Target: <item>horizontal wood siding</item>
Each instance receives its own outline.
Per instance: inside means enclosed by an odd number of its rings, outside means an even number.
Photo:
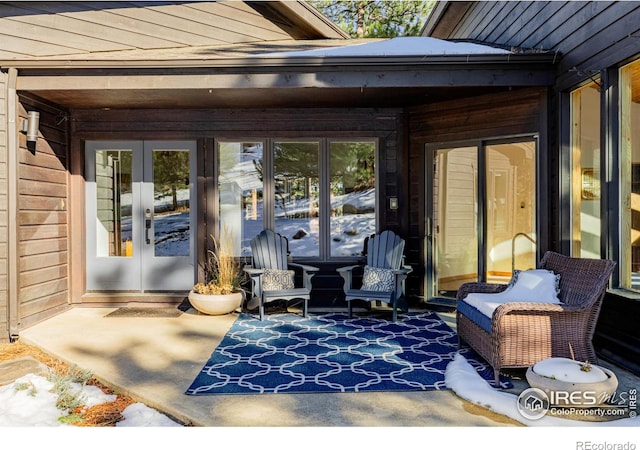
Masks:
[[[0,58],[31,57],[125,50],[178,48],[192,46],[213,46],[222,44],[291,39],[290,34],[243,2],[236,1],[222,2],[10,2],[0,4]]]
[[[20,117],[26,117],[27,111],[34,110],[40,112],[40,136],[35,145],[26,142],[24,135],[20,135],[18,194],[19,287],[20,321],[23,327],[43,319],[58,312],[69,304],[68,221],[68,188],[67,113],[34,98],[22,97],[20,104]]]
[[[431,36],[443,38],[470,39],[485,43],[528,49],[540,49],[558,52],[559,57],[557,87],[562,90],[570,88],[606,68],[639,54],[638,40],[640,35],[640,2],[634,1],[611,2],[607,1],[531,2],[510,1],[506,2],[473,2],[461,21],[456,26],[436,27]]]
[[[380,220],[382,228],[390,228],[402,235],[406,234],[406,222],[403,218],[404,210],[388,210],[388,196],[404,196],[406,179],[402,174],[403,166],[403,115],[401,109],[279,109],[177,110],[72,110],[72,134],[76,143],[73,147],[81,148],[80,140],[198,139],[211,148],[215,139],[312,138],[326,137],[337,138],[378,138],[381,169],[379,173],[379,190]],[[335,271],[337,263],[320,263],[321,271],[313,279],[312,306],[330,307],[343,300],[342,279]],[[206,166],[202,172],[204,186],[213,186],[212,168]],[[206,226],[207,212],[199,211],[199,230]],[[52,228],[59,225],[48,224],[44,232],[55,232]],[[80,150],[72,155],[76,158],[83,158]],[[201,235],[208,236],[214,230],[209,230]],[[84,165],[75,163],[72,166],[80,168]],[[29,258],[24,263],[33,263]],[[348,261],[343,266],[354,262]]]
[[[5,342],[9,340],[8,319],[8,281],[7,238],[8,214],[7,210],[8,206],[7,195],[8,188],[7,171],[7,76],[6,72],[0,71],[0,342]]]
[[[425,196],[425,145],[433,143],[446,143],[504,137],[514,135],[536,133],[545,128],[541,123],[541,110],[545,104],[546,89],[524,89],[507,93],[486,95],[465,99],[438,103],[412,109],[408,112],[410,144],[405,173],[409,184],[408,191],[409,202],[407,260],[414,268],[415,276],[408,281],[407,289],[411,295],[420,297],[424,295],[422,281],[424,276]]]

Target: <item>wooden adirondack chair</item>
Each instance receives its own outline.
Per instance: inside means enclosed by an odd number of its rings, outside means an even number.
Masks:
[[[366,265],[354,265],[336,269],[344,279],[344,285],[345,299],[348,304],[349,318],[353,315],[352,300],[358,300],[366,302],[380,301],[391,306],[393,310],[392,320],[396,322],[398,306],[402,311],[409,312],[404,295],[404,281],[412,270],[409,266],[403,265],[405,241],[392,231],[387,230],[377,235],[373,235],[365,240],[364,249],[367,260]],[[358,288],[354,287],[353,273],[357,270],[363,272],[362,285]]]
[[[264,318],[264,304],[277,300],[284,300],[288,302],[300,299],[303,303],[303,316],[307,317],[309,300],[312,287],[311,279],[319,269],[315,267],[289,262],[289,251],[287,238],[270,230],[264,230],[251,240],[252,258],[252,265],[245,266],[244,270],[250,277],[252,284],[252,297],[250,301],[259,301],[259,311],[260,321]],[[295,270],[302,272],[302,287],[295,287]]]

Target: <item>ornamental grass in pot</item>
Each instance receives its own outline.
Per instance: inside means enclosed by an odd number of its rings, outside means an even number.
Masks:
[[[207,251],[207,258],[204,268],[204,281],[196,283],[188,297],[192,306],[201,313],[209,315],[218,315],[231,313],[241,306],[246,294],[241,286],[245,278],[241,263],[233,254],[235,243],[234,236],[225,225],[222,230],[220,239],[216,239],[212,234],[213,248]]]

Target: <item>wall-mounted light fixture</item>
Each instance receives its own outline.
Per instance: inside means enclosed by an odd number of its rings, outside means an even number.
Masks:
[[[29,142],[36,142],[38,137],[39,123],[39,112],[33,111],[29,111],[27,118],[23,120],[22,125],[22,132],[26,134],[27,140]]]

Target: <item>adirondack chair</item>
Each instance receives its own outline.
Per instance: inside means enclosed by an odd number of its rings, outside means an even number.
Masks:
[[[311,279],[319,269],[315,267],[289,262],[289,256],[288,239],[281,235],[270,230],[264,230],[251,240],[252,258],[252,264],[244,266],[244,271],[250,276],[252,288],[252,297],[250,301],[259,302],[259,318],[263,321],[265,304],[278,300],[284,300],[288,303],[294,300],[301,300],[303,304],[303,316],[307,318],[308,310],[308,304],[312,287]],[[302,273],[302,287],[295,287],[295,276],[296,270]]]
[[[352,301],[357,300],[370,303],[375,301],[379,301],[392,306],[392,320],[396,322],[398,306],[402,311],[409,312],[404,295],[404,281],[413,268],[404,265],[404,251],[405,241],[392,231],[386,230],[379,234],[368,237],[365,241],[363,254],[366,254],[366,265],[355,265],[338,268],[338,272],[344,279],[345,300],[347,301],[349,317],[353,316]],[[359,288],[355,287],[353,275],[356,271],[363,273],[362,284]]]

